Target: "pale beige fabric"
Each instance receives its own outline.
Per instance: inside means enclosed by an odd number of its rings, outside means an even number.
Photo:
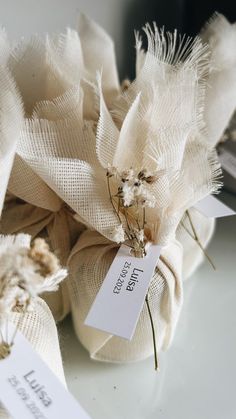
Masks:
[[[94,329],[84,325],[84,320],[111,264],[118,248],[117,244],[110,242],[96,232],[86,231],[81,236],[73,250],[69,262],[71,277],[69,285],[74,325],[77,336],[90,353],[91,358],[98,360],[112,362],[127,362],[140,360],[148,357],[153,354],[153,345],[150,321],[146,306],[144,306],[133,338],[131,342],[125,340]],[[182,247],[176,240],[163,250],[157,269],[150,286],[149,299],[157,336],[158,350],[165,349],[169,346],[173,337],[178,319],[182,303],[182,283],[181,279],[182,257]]]
[[[65,265],[70,251],[84,227],[74,219],[71,211],[58,196],[56,190],[51,188],[50,182],[40,177],[30,159],[26,160],[20,150],[27,139],[30,149],[34,143],[36,154],[47,163],[51,152],[46,149],[43,155],[40,149],[42,144],[51,148],[55,147],[58,156],[77,158],[80,151],[80,158],[93,159],[88,145],[94,141],[93,121],[87,123],[87,130],[82,118],[98,120],[98,116],[94,91],[97,69],[103,69],[104,95],[109,104],[118,93],[119,87],[113,41],[97,24],[81,14],[78,31],[69,29],[63,34],[48,36],[43,40],[36,36],[28,41],[22,40],[10,54],[5,32],[0,33],[0,52],[3,62],[7,64],[13,76],[24,105],[25,116],[20,126],[17,118],[19,114],[16,104],[13,110],[16,116],[8,111],[5,91],[10,91],[11,85],[1,90],[2,101],[10,121],[16,121],[17,137],[4,132],[0,140],[0,160],[2,144],[8,148],[12,143],[12,151],[4,154],[4,162],[0,165],[5,169],[1,178],[5,191],[11,171],[8,189],[10,197],[6,203],[0,226],[0,230],[4,235],[19,232],[26,232],[33,236],[42,235],[49,241],[51,247],[58,255],[63,265]],[[56,319],[62,319],[70,310],[66,281],[60,287],[59,291],[45,297]],[[2,188],[0,208],[5,194]],[[12,163],[16,151],[13,168]]]
[[[17,143],[20,136],[20,130],[23,119],[23,115],[21,101],[13,79],[12,78],[9,72],[5,67],[0,65],[0,107],[1,111],[0,116],[0,217],[1,215],[5,194],[7,187],[9,178],[14,159]]]
[[[8,66],[12,73],[23,100],[25,113],[23,123],[16,123],[17,133],[10,164],[6,165],[8,178],[11,173],[0,229],[5,234],[21,232],[44,236],[61,259],[62,264],[66,263],[72,248],[76,243],[69,261],[70,276],[57,293],[45,297],[57,319],[63,318],[70,309],[71,299],[74,322],[77,334],[94,359],[112,361],[127,361],[143,359],[153,352],[150,323],[144,307],[132,344],[83,326],[83,320],[101,284],[114,256],[117,245],[93,231],[87,231],[78,239],[83,227],[81,221],[101,232],[106,238],[110,237],[110,228],[117,224],[108,196],[105,176],[107,164],[115,164],[121,169],[131,165],[152,170],[160,169],[160,177],[155,188],[158,208],[148,210],[148,218],[154,227],[156,240],[164,244],[171,242],[164,250],[151,285],[150,302],[156,323],[159,348],[166,348],[172,339],[182,302],[181,272],[182,268],[182,247],[175,239],[176,228],[186,209],[197,201],[218,188],[217,176],[220,171],[213,152],[206,144],[203,127],[205,80],[208,73],[208,50],[197,40],[184,46],[184,52],[175,56],[176,34],[165,39],[155,26],[153,32],[147,25],[148,53],[144,54],[137,39],[137,78],[124,93],[120,93],[115,60],[113,42],[106,33],[93,22],[83,16],[80,20],[78,32],[69,30],[64,34],[53,37],[47,37],[45,42],[36,37],[29,41],[20,43],[8,61]],[[180,235],[187,261],[183,266],[187,277],[202,257],[195,244]],[[210,236],[211,232],[200,220],[201,236]],[[12,159],[16,149],[16,154],[13,167],[11,172]],[[8,134],[6,144],[12,144]],[[101,71],[101,75],[96,77],[96,71]]]
[[[39,298],[35,301],[33,311],[28,313],[23,316],[15,312],[9,319],[13,324],[18,324],[19,316],[23,317],[19,324],[19,329],[32,345],[32,346],[62,383],[65,387],[66,386],[62,362],[56,325],[50,310],[47,305],[42,299]],[[5,419],[9,418],[9,416],[5,409],[0,405],[0,418]]]
[[[99,108],[100,114],[96,135],[93,121],[82,121],[80,113],[73,112],[70,117],[56,121],[34,120],[25,122],[17,150],[19,156],[65,203],[69,205],[86,225],[95,229],[109,239],[112,230],[119,222],[113,211],[109,198],[106,182],[106,169],[109,164],[116,166],[120,171],[131,166],[140,170],[144,168],[158,172],[158,180],[151,191],[156,199],[155,208],[147,208],[147,219],[152,228],[152,240],[164,245],[174,239],[176,230],[185,210],[207,195],[217,190],[219,186],[218,177],[220,171],[215,152],[206,143],[200,133],[202,126],[202,86],[201,76],[205,67],[206,53],[205,49],[198,40],[193,43],[186,60],[182,62],[179,57],[175,60],[173,52],[174,38],[170,41],[170,57],[166,52],[161,40],[161,34],[155,32],[150,40],[149,49],[142,70],[136,80],[118,100],[113,110],[119,116],[121,128],[117,128],[105,100],[102,87],[102,80],[98,77],[98,87],[100,99]],[[61,96],[59,102],[64,104],[68,98]],[[74,95],[71,95],[71,110],[73,107]]]
[[[13,196],[8,195],[0,222],[0,230],[2,234],[15,234],[21,232],[29,234],[34,238],[38,236],[44,237],[49,243],[51,248],[59,258],[63,266],[65,266],[71,249],[75,243],[83,228],[83,226],[75,221],[69,210],[61,204],[57,211],[52,211],[35,206],[20,200]],[[48,293],[43,296],[50,308],[56,320],[62,320],[70,310],[70,303],[68,294],[67,283],[70,278],[66,278],[55,293]]]

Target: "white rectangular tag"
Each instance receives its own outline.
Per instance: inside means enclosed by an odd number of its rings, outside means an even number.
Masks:
[[[211,218],[219,218],[224,217],[231,216],[236,214],[235,211],[230,208],[212,195],[209,195],[197,203],[194,207],[200,212],[207,217]]]
[[[145,258],[136,258],[130,254],[130,248],[125,245],[121,245],[114,260],[94,301],[85,321],[85,325],[90,326],[95,328],[126,339],[131,340],[133,336],[143,305],[147,291],[161,252],[161,247],[157,245],[151,245]]]
[[[224,148],[219,156],[219,158],[220,162],[224,170],[228,172],[230,175],[236,179],[236,157],[232,152],[225,149]]]
[[[35,351],[23,335],[19,332],[17,332],[11,354],[6,358],[0,361],[0,399],[2,403],[14,419],[57,419],[61,418],[76,419],[89,419],[88,415],[82,408],[68,391],[64,387]]]

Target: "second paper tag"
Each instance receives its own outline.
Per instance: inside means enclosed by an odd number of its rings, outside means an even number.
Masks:
[[[161,246],[155,245],[151,245],[145,258],[138,258],[131,255],[129,246],[122,245],[118,251],[116,256],[94,301],[85,321],[85,325],[90,326],[117,336],[131,340],[133,336],[144,302],[147,291],[161,252]]]

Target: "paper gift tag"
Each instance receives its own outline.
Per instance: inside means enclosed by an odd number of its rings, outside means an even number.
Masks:
[[[117,336],[131,340],[133,336],[136,327],[144,302],[147,291],[161,252],[161,247],[157,245],[151,245],[145,258],[136,258],[130,254],[130,247],[122,245],[118,251],[116,256],[93,303],[85,321],[85,325],[90,326]]]
[[[197,203],[194,207],[200,212],[207,217],[211,218],[219,218],[224,217],[231,216],[236,214],[235,211],[230,208],[212,195],[209,195]]]
[[[77,402],[70,393],[66,390],[53,373],[35,351],[30,344],[20,332],[17,332],[11,354],[6,358],[0,361],[0,398],[1,402],[9,412],[13,419],[57,419],[61,418],[76,419],[89,419],[88,415]],[[12,335],[14,331],[14,326],[8,325],[12,327]]]

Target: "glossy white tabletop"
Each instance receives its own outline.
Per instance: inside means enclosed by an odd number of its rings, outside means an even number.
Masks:
[[[236,216],[218,220],[215,235],[208,251],[217,266],[217,272],[213,271],[210,265],[205,261],[192,278],[184,284],[185,301],[173,344],[168,352],[160,354],[160,373],[155,373],[152,358],[143,362],[126,365],[113,365],[92,361],[75,337],[70,318],[60,326],[60,331],[66,377],[69,389],[94,419],[236,419]],[[236,197],[226,195],[227,202],[236,208]]]

